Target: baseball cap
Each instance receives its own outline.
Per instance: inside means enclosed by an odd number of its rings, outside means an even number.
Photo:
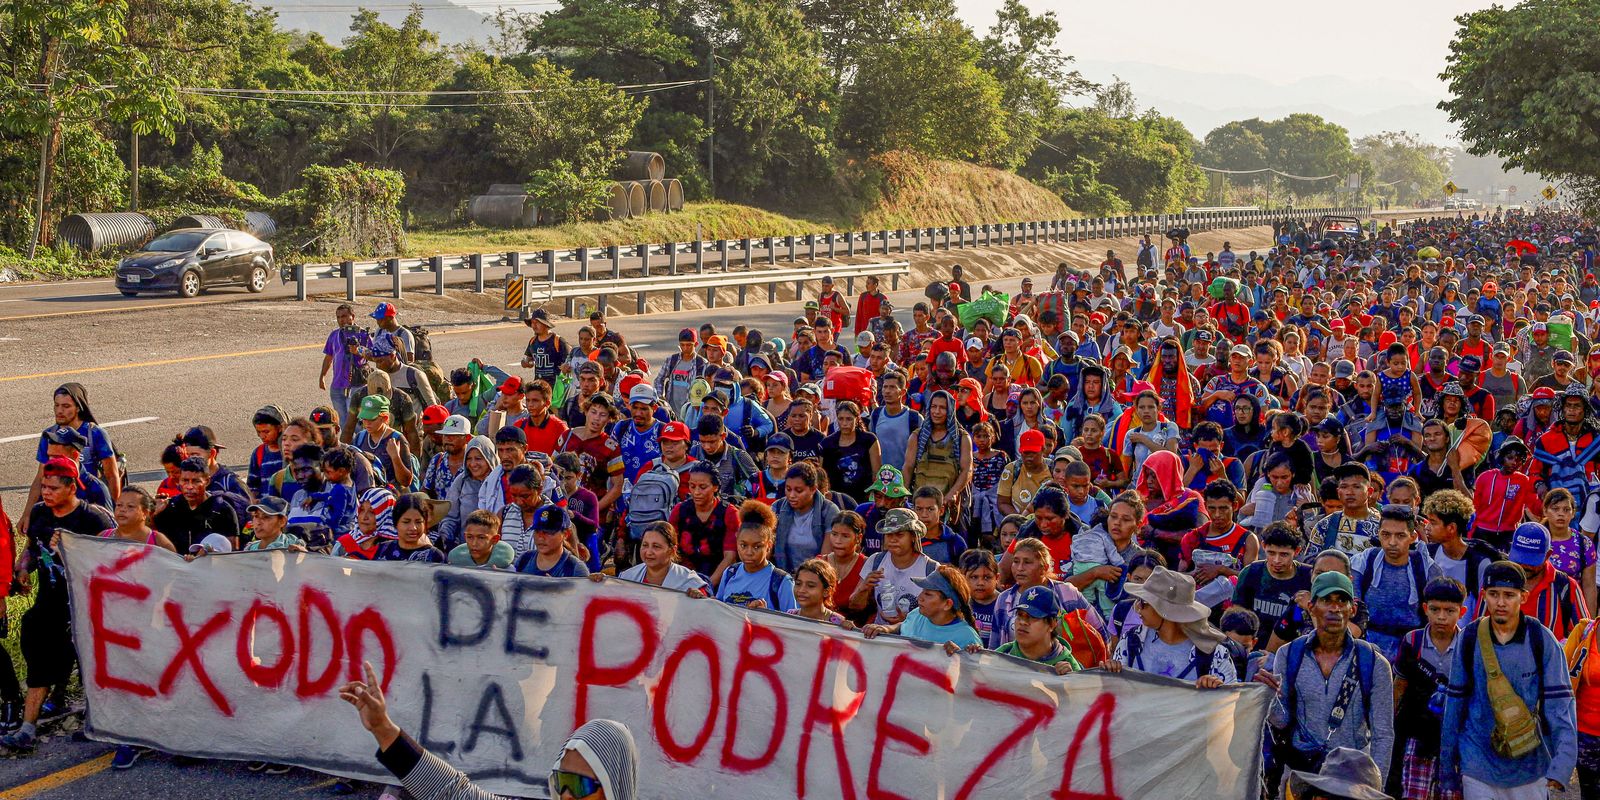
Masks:
[[[397,309],[392,303],[386,302],[382,302],[377,305],[370,316],[374,319],[384,319],[396,317]]]
[[[45,435],[48,442],[55,445],[71,447],[81,451],[88,445],[88,438],[71,426],[57,425],[46,430]]]
[[[1036,619],[1049,620],[1054,620],[1059,617],[1063,610],[1062,604],[1056,594],[1047,586],[1041,585],[1031,587],[1023,592],[1016,602],[1013,612],[1023,612]]]
[[[807,310],[816,310],[820,308],[819,303],[814,300],[809,300],[804,302],[803,308]]]
[[[533,527],[536,532],[554,533],[565,531],[571,524],[566,510],[560,506],[552,505],[547,505],[540,508],[535,514]]]
[[[211,449],[225,449],[216,441],[216,437],[210,426],[193,426],[185,432],[179,443],[183,445]],[[383,397],[385,404],[388,398]]]
[[[1575,358],[1571,352],[1563,350],[1560,350],[1555,353],[1552,358],[1553,362],[1565,363],[1570,364],[1575,363]]]
[[[857,347],[869,347],[875,342],[875,338],[871,332],[867,331],[861,331],[856,338]]]
[[[1492,351],[1493,354],[1498,354],[1509,355],[1511,352],[1511,346],[1503,342],[1495,345]]]
[[[767,375],[763,376],[764,380],[772,381],[786,387],[789,385],[788,375],[780,370],[770,370]]]
[[[923,577],[912,577],[912,582],[921,589],[930,590],[937,592],[955,602],[959,605],[961,601],[959,595],[948,579],[936,569]]]
[[[776,449],[785,452],[792,452],[793,448],[792,441],[788,435],[784,434],[776,434],[768,438],[765,449],[769,451]]]
[[[876,526],[876,532],[880,534],[886,534],[909,530],[919,535],[926,533],[926,526],[918,519],[912,510],[901,508],[887,510],[883,517]]]
[[[1333,378],[1349,378],[1353,377],[1356,371],[1354,363],[1347,359],[1338,359],[1333,364]]]
[[[497,388],[500,394],[505,395],[520,394],[522,389],[522,379],[518,376],[508,376]]]
[[[84,487],[78,463],[65,457],[52,457],[47,460],[42,468],[42,474],[47,477],[71,478],[80,490]]]
[[[435,404],[426,407],[423,411],[421,417],[422,424],[443,424],[450,415],[448,409],[441,405]]]
[[[255,503],[249,506],[247,511],[260,511],[263,515],[272,516],[287,516],[288,510],[288,502],[281,497],[270,495],[264,495]]]
[[[821,283],[825,285],[831,285],[835,282],[832,276],[823,276],[821,279]]]
[[[232,544],[228,538],[218,533],[209,533],[199,542],[191,545],[189,549],[190,554],[209,553],[228,553],[233,551]]]
[[[1542,322],[1535,322],[1530,325],[1530,333],[1545,332],[1549,332],[1546,323]]]
[[[628,399],[630,404],[635,403],[656,404],[658,397],[656,390],[651,386],[645,383],[641,383],[632,387],[628,393]]]
[[[1458,371],[1476,372],[1481,371],[1482,366],[1481,361],[1477,356],[1471,355],[1466,355],[1461,358],[1458,363]]]
[[[1037,429],[1034,429],[1023,432],[1019,438],[1018,451],[1024,453],[1040,452],[1044,449],[1045,438],[1043,432]]]
[[[964,343],[965,349],[983,349],[985,345],[984,341],[976,337],[969,337]]]
[[[724,350],[728,349],[728,341],[726,337],[720,334],[714,334],[706,338],[705,343],[707,345],[717,347]]]
[[[332,426],[338,424],[334,416],[328,409],[319,407],[311,411],[309,417],[310,421],[315,425],[320,426]]]
[[[471,435],[471,424],[464,415],[450,415],[443,420],[437,433],[444,436],[453,435]]]
[[[1551,548],[1551,539],[1548,529],[1542,524],[1535,522],[1524,522],[1514,530],[1508,552],[1508,560],[1513,563],[1528,567],[1537,567],[1544,564]]]
[[[1209,342],[1214,341],[1214,337],[1209,330],[1201,329],[1197,331],[1196,330],[1194,338],[1197,340]]]
[[[690,328],[685,328],[680,330],[678,337],[678,341],[682,342],[686,341],[691,342],[697,341],[698,338],[695,330]]]
[[[1246,358],[1254,357],[1253,351],[1248,345],[1239,344],[1232,347],[1230,351],[1230,356],[1242,356]]]
[[[550,322],[550,315],[545,309],[539,308],[532,311],[527,322],[530,326],[533,322],[537,321],[548,325]]]
[[[682,441],[687,442],[690,438],[690,431],[685,423],[678,421],[674,421],[665,426],[659,436],[660,440],[665,441]]]
[[[1351,579],[1342,572],[1330,571],[1317,576],[1313,581],[1312,590],[1312,599],[1319,599],[1335,593],[1343,593],[1349,598],[1355,598],[1355,591]]]
[[[389,413],[390,409],[389,399],[383,395],[368,395],[362,399],[357,417],[364,420],[375,419],[381,415]]]

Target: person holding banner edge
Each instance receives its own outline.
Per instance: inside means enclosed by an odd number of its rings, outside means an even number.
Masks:
[[[399,779],[414,800],[495,800],[501,797],[482,788],[443,759],[425,750],[390,719],[381,683],[370,661],[362,664],[364,680],[345,683],[338,695],[357,709],[362,725],[371,733],[379,746],[376,758]],[[550,798],[562,800],[636,800],[637,752],[632,736],[624,726],[611,720],[598,719],[587,722],[572,734],[563,746],[560,759],[553,765],[547,779]]]

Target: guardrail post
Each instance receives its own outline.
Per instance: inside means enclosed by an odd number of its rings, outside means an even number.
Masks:
[[[727,240],[724,239],[717,242],[713,245],[719,253],[720,264],[722,273],[727,271]],[[716,293],[716,288],[708,288],[706,305],[708,309],[715,307]]]
[[[445,293],[444,266],[444,257],[435,255],[428,258],[429,268],[434,274],[435,278],[435,294],[442,297]]]
[[[392,294],[397,300],[402,298],[402,282],[400,264],[400,259],[396,257],[392,257],[385,262],[392,277]]]
[[[846,289],[845,294],[847,297],[851,297],[855,296],[854,283],[855,278],[852,276],[846,276]]]
[[[855,235],[853,231],[848,231],[844,233],[844,238],[847,250],[847,256],[855,256]]]
[[[826,238],[828,247],[828,252],[827,256],[830,260],[836,257],[837,249],[837,234],[832,233],[823,234]]]
[[[742,252],[743,271],[750,271],[752,267],[752,251],[751,240],[748,236],[740,240]],[[726,265],[723,270],[726,271]]]
[[[906,231],[903,229],[897,229],[895,232],[898,245],[898,252],[902,254],[906,251]],[[887,251],[887,240],[886,242],[886,253]]]
[[[589,249],[586,247],[580,247],[576,249],[579,265],[579,278],[580,282],[587,283],[589,279],[590,259]],[[574,316],[574,302],[575,298],[569,296],[566,301],[566,310],[565,315],[569,317]]]
[[[777,284],[773,282],[769,282],[767,285],[767,302],[774,305],[777,301]]]
[[[817,249],[816,234],[812,233],[806,235],[808,250],[808,259],[814,260],[817,256]]]
[[[921,253],[922,235],[923,230],[920,226],[916,228],[912,229],[914,251]],[[902,239],[902,252],[904,252],[904,240]]]
[[[651,273],[649,245],[641,243],[634,246],[641,264],[640,273],[640,277],[648,277]]]
[[[346,289],[345,295],[347,301],[354,302],[356,299],[355,276],[354,271],[354,262],[349,260],[340,262],[341,273],[345,279]]]
[[[307,301],[307,283],[304,264],[293,266],[295,273],[295,278],[297,286],[296,291],[296,299],[300,301]]]
[[[777,253],[773,236],[764,237],[763,242],[767,252],[767,263],[774,266],[777,262]]]
[[[784,238],[787,251],[787,261],[792,264],[796,262],[796,237],[793,235],[786,235]]]
[[[474,271],[474,291],[478,293],[483,293],[484,287],[483,257],[481,253],[475,253],[468,256],[469,267]]]
[[[521,278],[521,256],[520,252],[510,251],[504,254],[505,262],[509,269],[509,273],[508,282]]]
[[[667,253],[667,258],[668,274],[675,277],[679,275],[678,261],[677,258],[678,252],[676,243],[670,242],[665,245]],[[673,292],[673,307],[674,311],[682,311],[682,289],[675,289]]]
[[[883,243],[883,248],[882,252],[886,255],[890,253],[890,246],[889,229],[882,229],[880,233]],[[903,242],[902,240],[901,248],[901,252],[903,252]],[[871,249],[869,244],[869,254]]]
[[[803,299],[804,285],[804,279],[797,279],[795,282],[795,299],[797,303]]]

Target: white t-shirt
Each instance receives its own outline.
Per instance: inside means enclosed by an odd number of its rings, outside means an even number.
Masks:
[[[671,564],[661,586],[664,588],[676,591],[686,591],[693,588],[698,588],[709,591],[705,581],[694,571],[680,564]],[[641,563],[622,572],[618,577],[623,580],[639,583],[644,583],[648,566]]]
[[[1138,475],[1144,460],[1153,450],[1142,442],[1136,443],[1132,441],[1131,434],[1138,433],[1150,438],[1159,445],[1163,445],[1167,442],[1178,438],[1181,434],[1175,423],[1168,421],[1157,422],[1155,429],[1148,431],[1139,426],[1129,431],[1130,438],[1124,440],[1123,455],[1133,456],[1134,462],[1131,474]]]
[[[859,574],[863,580],[876,569],[883,569],[883,577],[874,589],[879,611],[873,621],[881,624],[894,624],[902,621],[911,610],[917,608],[917,597],[922,590],[912,582],[912,578],[921,578],[936,570],[937,562],[919,553],[910,566],[904,569],[897,568],[887,553],[881,553],[869,558],[864,562]]]

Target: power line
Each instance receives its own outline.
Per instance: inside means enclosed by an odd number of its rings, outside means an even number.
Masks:
[[[362,90],[340,89],[283,89],[228,87],[180,87],[180,91],[212,93],[222,95],[235,94],[340,96],[468,96],[491,94],[523,95],[545,93],[547,89],[469,90]],[[707,79],[689,79],[667,82],[571,87],[578,90],[595,91],[654,89],[667,89],[705,83]]]
[[[1252,170],[1233,170],[1212,168],[1197,164],[1195,166],[1203,171],[1222,174],[1244,175],[1266,173],[1271,173],[1287,179],[1309,181],[1316,181],[1340,177],[1332,174],[1323,176],[1311,177],[1294,175],[1271,168],[1264,168]]]
[[[186,89],[180,88],[178,93],[220,99],[284,103],[315,106],[383,108],[483,108],[506,107],[534,107],[565,101],[564,96],[535,101],[531,100],[502,102],[438,103],[418,103],[404,102],[396,103],[338,100],[314,99],[270,95],[257,96],[227,93],[214,93],[204,89],[190,88]],[[628,96],[637,96],[665,91],[704,81],[695,81],[625,92]],[[350,95],[378,94],[352,91]],[[486,92],[479,94],[493,94]]]

